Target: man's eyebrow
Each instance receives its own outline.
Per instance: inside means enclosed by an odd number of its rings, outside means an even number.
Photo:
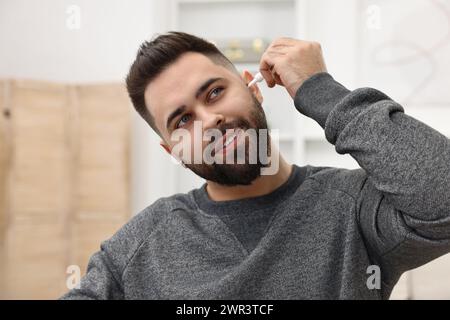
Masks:
[[[166,123],[166,127],[168,130],[171,123],[177,116],[181,114],[185,111],[186,107],[185,105],[182,105],[172,112],[169,116]]]
[[[210,85],[217,81],[225,79],[220,77],[215,77],[217,78],[211,78],[206,81],[200,86],[196,92],[195,96],[196,100],[203,92],[207,90]],[[166,123],[166,128],[169,129],[169,127],[172,121],[179,115],[185,111],[186,107],[187,106],[183,105],[174,110],[169,116]]]
[[[223,78],[218,77],[216,78],[211,78],[206,81],[200,86],[195,95],[196,100],[204,91],[206,91],[209,86],[213,83],[220,80],[223,80]]]

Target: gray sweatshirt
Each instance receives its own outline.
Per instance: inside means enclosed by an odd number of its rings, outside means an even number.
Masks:
[[[80,288],[67,292],[61,299],[387,299],[402,273],[422,265],[450,251],[450,141],[445,136],[421,122],[405,114],[403,107],[375,89],[365,88],[349,91],[325,72],[310,77],[297,92],[293,103],[299,112],[317,121],[324,130],[326,138],[340,154],[349,153],[362,168],[353,170],[332,167],[294,166],[289,179],[281,186],[269,194],[252,198],[219,202],[210,200],[204,186],[186,193],[159,199],[135,216],[114,235],[102,243],[99,250],[91,258]]]

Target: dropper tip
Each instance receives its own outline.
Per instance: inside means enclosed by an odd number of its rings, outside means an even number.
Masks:
[[[261,73],[259,71],[255,76],[253,80],[248,83],[248,87],[250,87],[255,84],[255,83],[260,82],[263,80],[263,77]]]

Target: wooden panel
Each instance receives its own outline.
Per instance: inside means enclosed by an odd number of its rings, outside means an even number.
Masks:
[[[0,299],[54,299],[66,292],[67,266],[78,265],[84,275],[91,254],[99,250],[101,242],[111,237],[130,217],[129,200],[129,153],[130,107],[125,89],[120,85],[70,86],[34,81],[0,81],[0,178],[0,228],[0,260]],[[4,109],[10,110],[10,116],[3,116]]]
[[[0,238],[6,223],[6,201],[7,195],[6,191],[7,175],[8,171],[9,149],[9,143],[8,139],[9,135],[8,130],[9,115],[9,111],[6,106],[6,89],[7,81],[0,81]]]
[[[66,265],[65,250],[67,243],[65,239],[65,227],[61,224],[40,224],[34,223],[22,223],[18,225],[11,225],[8,230],[6,241],[6,290],[10,299],[54,299],[67,290],[65,289]]]
[[[4,265],[1,261],[5,261],[6,257],[5,250],[5,237],[7,218],[7,206],[6,202],[7,198],[7,191],[6,187],[8,167],[8,160],[9,154],[8,149],[7,132],[8,112],[6,108],[6,81],[0,81],[0,288],[4,288],[6,284],[6,278]],[[6,298],[4,290],[0,290],[0,299]]]
[[[122,220],[129,215],[129,205],[128,184],[129,176],[128,161],[130,108],[125,89],[120,85],[97,85],[95,86],[83,86],[78,88],[79,122],[79,136],[77,189],[76,199],[77,205],[76,215],[77,219],[95,218],[114,219]]]
[[[66,140],[66,116],[64,107],[67,103],[65,86],[44,84],[30,81],[12,82],[10,96],[11,102],[13,141],[13,149],[11,173],[11,216],[15,219],[35,219],[41,221],[45,219],[49,220],[59,218],[62,212],[66,212],[67,202],[69,177],[68,158],[68,150]]]

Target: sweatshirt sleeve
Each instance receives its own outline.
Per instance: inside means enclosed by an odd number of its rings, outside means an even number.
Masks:
[[[350,154],[365,172],[365,177],[354,193],[355,197],[356,217],[370,257],[381,267],[383,280],[395,280],[405,271],[422,265],[450,251],[450,140],[439,132],[416,119],[405,114],[403,107],[381,92],[371,88],[362,88],[350,91],[336,81],[327,73],[319,73],[306,80],[297,92],[294,101],[295,106],[299,112],[317,121],[324,130],[326,139],[335,146],[336,152],[340,154]]]
[[[129,264],[135,256],[144,241],[150,236],[161,220],[168,217],[167,212],[170,212],[169,204],[174,201],[171,196],[170,198],[161,198],[150,205],[134,216],[111,237],[101,243],[100,249],[91,256],[87,267],[86,274],[82,277],[79,288],[72,289],[59,298],[62,300],[118,300],[127,299],[127,281],[124,275]]]
[[[81,279],[79,288],[72,289],[62,296],[61,295],[60,300],[114,300],[123,299],[123,294],[118,281],[115,279],[110,262],[110,261],[106,252],[103,248],[101,250],[93,254],[90,259],[88,265],[86,275]]]

